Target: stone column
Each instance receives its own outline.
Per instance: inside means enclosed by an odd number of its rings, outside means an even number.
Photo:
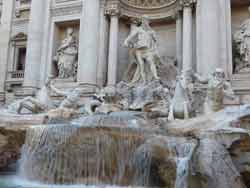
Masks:
[[[182,55],[183,49],[183,15],[181,10],[178,10],[176,14],[176,54],[178,69],[181,70],[182,70],[182,61],[183,61],[182,57],[183,53]]]
[[[107,10],[107,12],[110,16],[110,28],[109,45],[108,64],[108,81],[107,85],[109,86],[113,86],[116,84],[117,80],[117,70],[118,52],[118,43],[119,25],[119,10],[116,8],[112,8],[114,9]]]
[[[9,46],[9,42],[11,35],[11,27],[12,19],[14,8],[14,0],[3,0],[1,21],[0,24],[0,102],[3,101],[4,101],[5,91],[5,84],[7,68],[8,56]]]
[[[105,13],[105,6],[106,0],[102,0],[104,1],[101,1],[100,18],[100,22],[99,41],[99,57],[97,75],[97,82],[100,87],[104,86],[107,80],[107,63],[108,45],[108,41],[109,35],[108,37],[109,32],[108,31],[109,27],[108,18],[106,14]]]
[[[42,52],[42,45],[44,29],[43,29],[45,17],[44,15],[44,11],[46,6],[47,1],[43,0],[32,0],[31,5],[30,22],[29,20],[28,33],[27,50],[26,61],[24,79],[24,95],[33,95],[36,90],[39,86],[39,82],[41,73],[40,69]]]
[[[81,20],[80,27],[80,38],[79,55],[78,78],[78,82],[83,85],[86,84],[90,86],[91,84],[96,85],[97,83],[97,67],[98,63],[99,41],[99,32],[100,10],[100,0],[86,0],[84,1],[83,2],[83,7]]]
[[[201,1],[197,1],[196,16],[197,14],[197,70],[203,77],[207,77],[218,68],[222,68],[225,72],[228,78],[232,73],[232,49],[231,26],[231,6],[230,1],[222,0],[211,0],[205,1],[199,0]]]
[[[182,69],[185,74],[187,74],[192,70],[193,66],[193,57],[192,59],[193,53],[193,27],[192,29],[193,24],[192,15],[192,11],[193,1],[191,0],[184,0],[183,3],[183,65]]]

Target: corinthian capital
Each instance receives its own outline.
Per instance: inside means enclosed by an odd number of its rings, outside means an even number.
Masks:
[[[186,7],[193,6],[196,2],[196,0],[181,0],[180,2],[181,6]]]
[[[114,3],[110,4],[107,4],[105,11],[105,15],[106,14],[110,16],[118,16],[120,13],[120,11],[118,3]]]

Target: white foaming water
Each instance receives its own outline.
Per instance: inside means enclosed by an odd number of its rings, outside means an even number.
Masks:
[[[183,150],[183,155],[184,153],[185,157],[180,157],[177,162],[177,175],[176,179],[175,188],[188,188],[188,178],[190,170],[190,162],[192,158],[194,151],[197,146],[196,144],[185,144]]]
[[[124,187],[126,186],[107,185],[86,185],[82,184],[68,185],[58,185],[48,184],[44,184],[37,182],[32,182],[21,178],[17,176],[0,176],[0,187],[3,188],[4,185],[4,188],[16,188],[14,187],[21,188],[141,188],[143,187],[128,186]]]

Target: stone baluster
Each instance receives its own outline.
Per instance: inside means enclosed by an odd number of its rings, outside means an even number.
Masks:
[[[83,7],[80,28],[80,38],[79,55],[78,78],[78,82],[81,84],[89,84],[90,88],[85,88],[91,90],[91,84],[96,85],[97,83],[97,67],[98,63],[99,41],[99,33],[100,11],[100,0],[87,0],[83,1]]]
[[[30,20],[28,30],[27,52],[25,69],[24,80],[24,95],[33,95],[35,91],[38,87],[40,78],[40,68],[42,52],[43,28],[45,18],[44,14],[44,10],[46,6],[47,1],[45,0],[32,0],[31,7]]]
[[[193,67],[193,58],[192,60],[193,52],[193,30],[192,25],[193,27],[192,13],[192,9],[194,1],[195,0],[184,0],[182,1],[183,9],[183,58],[183,65],[182,70],[184,74],[189,74]]]
[[[110,17],[110,30],[109,45],[108,64],[108,81],[107,85],[109,86],[113,86],[116,84],[117,78],[117,70],[118,52],[118,43],[119,25],[119,8],[118,10],[117,6],[110,6],[106,11],[106,12]]]

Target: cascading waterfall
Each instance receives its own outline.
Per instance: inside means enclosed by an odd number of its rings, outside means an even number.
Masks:
[[[188,188],[188,178],[190,170],[190,165],[193,154],[195,149],[197,145],[198,144],[185,144],[183,147],[183,152],[179,158],[177,160],[177,175],[176,179],[175,188]]]
[[[138,174],[138,167],[133,163],[134,153],[137,148],[144,141],[144,134],[139,131],[134,132],[134,133],[126,131],[126,129],[115,129],[104,127],[92,127],[73,124],[74,125],[52,125],[30,128],[27,133],[25,145],[23,146],[19,173],[21,177],[30,181],[38,181],[47,184],[88,184],[97,185],[101,184],[118,185],[123,185],[125,186],[133,184],[132,180],[137,179],[136,176],[141,177],[146,177],[147,170],[144,171],[145,174]],[[114,121],[120,125],[125,123],[123,119],[116,117]],[[144,182],[140,182],[140,185],[147,185],[146,178]],[[102,120],[97,118],[100,125],[103,125]],[[91,123],[90,120],[86,120],[86,124]]]
[[[153,154],[155,145],[156,151],[160,149],[167,158],[163,158],[163,161],[172,161],[176,160],[176,182],[173,175],[170,180],[175,182],[175,188],[186,188],[188,183],[187,181],[189,165],[193,152],[195,146],[191,143],[186,143],[185,139],[163,136],[159,136],[141,129],[144,125],[143,118],[139,118],[128,113],[120,113],[122,114],[104,115],[100,115],[84,117],[74,121],[70,124],[60,124],[31,127],[27,132],[26,141],[22,149],[22,155],[20,161],[19,177],[32,182],[38,182],[42,184],[53,185],[90,185],[103,186],[107,185],[147,187],[150,186],[155,186],[155,176],[158,176],[152,170],[159,163],[151,160],[158,160],[157,156]]]

